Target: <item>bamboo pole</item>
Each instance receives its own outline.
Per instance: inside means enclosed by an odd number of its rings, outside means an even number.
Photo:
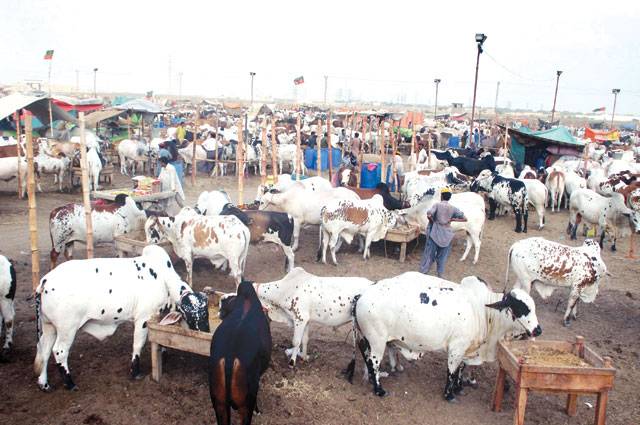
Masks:
[[[428,169],[432,169],[431,158],[430,154],[431,150],[431,134],[429,133],[427,133],[427,163]]]
[[[238,185],[238,205],[240,208],[243,204],[244,176],[244,140],[242,120],[239,120],[237,125],[238,127],[238,146],[236,154],[237,165]]]
[[[200,113],[199,107],[196,112],[196,117],[194,121],[194,129],[192,147],[192,153],[191,176],[191,183],[194,187],[196,183],[197,163],[196,156],[197,138],[198,124]]]
[[[328,164],[329,182],[330,180],[331,182],[333,173],[332,154],[331,131],[332,118],[331,117],[331,111],[329,111],[327,123],[327,136],[328,158]]]
[[[218,123],[219,125],[217,113],[215,119],[215,133],[216,139],[214,155],[214,168],[212,174],[212,175],[216,175],[218,171],[219,167],[219,161],[218,154],[220,142],[219,128]]]
[[[85,129],[85,119],[84,112],[79,112],[80,132],[80,145],[81,159],[80,163],[81,167],[81,179],[83,198],[83,202],[85,211],[86,231],[86,242],[87,258],[93,258],[93,235],[92,214],[89,193],[89,180],[87,162],[87,155]]]
[[[16,145],[17,155],[17,167],[18,199],[22,199],[23,197],[21,188],[23,183],[20,171],[21,165],[21,160],[20,137],[21,139],[20,130],[21,127],[20,122],[20,110],[14,114],[16,129],[16,135],[17,141]]]
[[[397,138],[393,133],[393,121],[392,123],[391,130],[392,152],[390,160],[391,161],[392,169],[392,181],[394,185],[395,192],[399,192],[398,184],[397,180],[396,167],[395,154],[396,156],[396,144]],[[398,135],[399,133],[399,126],[398,128]]]
[[[278,165],[277,161],[278,153],[278,148],[275,127],[276,129],[276,120],[272,115],[271,124],[271,144],[272,166],[272,172],[273,176],[274,184],[277,184],[278,180]]]
[[[379,148],[381,160],[381,182],[386,183],[386,167],[385,158],[386,154],[385,149],[384,125],[385,121],[381,119],[379,127],[380,138],[379,136],[380,144]]]
[[[411,145],[411,150],[410,157],[412,161],[410,161],[410,171],[414,171],[413,165],[413,159],[417,159],[415,158],[416,152],[416,148],[415,127],[412,120],[412,129],[411,127],[412,132]]]
[[[359,155],[358,159],[357,176],[357,187],[360,188],[361,186],[361,178],[363,167],[363,157],[365,142],[366,120],[366,118],[363,114],[361,125],[362,125],[361,130],[361,137]]]
[[[299,113],[297,117],[296,130],[297,134],[296,145],[295,171],[296,177],[295,175],[295,180],[299,180],[301,168],[301,132],[300,134],[301,126],[301,119]]]
[[[48,105],[49,107],[49,111],[50,129],[50,137],[53,138],[53,127],[52,108],[52,101],[50,96]]]
[[[262,140],[261,148],[260,169],[261,181],[261,185],[264,185],[266,182],[266,159],[267,137],[267,121],[265,116],[262,125],[262,133],[261,142]]]
[[[317,175],[321,177],[321,147],[322,123],[322,119],[318,119],[318,133],[316,141],[317,141],[317,158],[316,163]]]
[[[32,271],[32,288],[34,292],[39,283],[40,270],[38,240],[37,217],[35,183],[35,176],[33,152],[32,127],[32,118],[30,113],[27,113],[25,117],[26,150],[27,162],[27,180],[28,178],[27,190],[29,213],[29,228],[31,255]]]

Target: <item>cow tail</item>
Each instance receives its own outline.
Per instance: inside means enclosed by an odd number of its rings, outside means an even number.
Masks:
[[[243,235],[245,239],[245,246],[242,254],[241,267],[241,273],[243,277],[246,263],[246,259],[247,257],[250,244],[250,233],[249,229],[245,226],[245,232],[243,232]]]
[[[358,347],[358,342],[360,338],[361,333],[357,322],[356,311],[357,303],[361,295],[359,294],[354,297],[354,298],[351,304],[351,315],[353,335],[353,353],[352,358],[344,372],[349,382],[352,383],[354,374]]]
[[[42,319],[41,296],[44,289],[44,279],[38,286],[35,291],[34,297],[35,301],[36,330],[36,343],[38,343],[42,334],[43,327],[42,324]]]
[[[318,262],[321,260],[322,256],[323,233],[323,224],[321,223],[319,227],[319,243],[317,251],[316,261]]]
[[[512,253],[512,248],[510,248],[509,251],[507,261],[506,271],[505,276],[505,280],[504,291],[506,294],[506,292],[508,285],[508,281],[510,269],[510,265]]]

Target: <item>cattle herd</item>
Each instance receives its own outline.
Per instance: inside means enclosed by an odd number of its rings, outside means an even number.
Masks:
[[[74,242],[86,240],[85,211],[81,204],[65,204],[51,211],[49,225],[51,238],[50,271],[41,279],[35,293],[38,340],[34,365],[41,390],[52,391],[46,369],[51,354],[66,389],[77,390],[67,359],[78,330],[102,339],[112,335],[122,322],[134,323],[130,377],[140,377],[140,356],[148,334],[147,324],[154,316],[176,311],[188,328],[209,332],[207,296],[192,289],[193,260],[206,259],[216,268],[228,269],[238,291],[223,296],[219,304],[221,323],[214,332],[209,363],[210,396],[219,424],[230,423],[230,407],[238,411],[244,423],[250,423],[257,406],[260,378],[271,362],[272,346],[270,320],[292,326],[294,335],[286,354],[291,367],[308,358],[309,326],[313,323],[328,327],[351,325],[354,339],[343,347],[354,354],[344,373],[352,380],[359,356],[363,361],[362,370],[378,396],[386,395],[379,378],[386,352],[392,371],[403,369],[398,355],[413,361],[435,350],[447,351],[447,374],[443,397],[450,402],[475,379],[462,373],[466,366],[495,360],[497,342],[503,338],[536,337],[543,331],[530,293],[532,285],[544,300],[557,288],[570,289],[563,321],[566,327],[577,317],[578,302],[593,303],[607,270],[600,252],[609,233],[613,251],[619,237],[640,232],[640,166],[626,152],[617,160],[608,152],[588,158],[563,157],[546,168],[518,167],[506,157],[483,153],[432,149],[419,151],[411,171],[401,173],[399,194],[383,183],[368,191],[352,187],[352,166],[341,167],[333,184],[323,177],[296,179],[281,173],[272,184],[259,186],[253,209],[240,209],[223,190],[203,191],[193,206],[185,206],[176,216],[151,215],[129,197],[120,196],[112,203],[93,205],[92,214],[95,243],[110,243],[117,236],[143,230],[148,244],[136,258],[104,258],[58,262],[60,253],[72,260]],[[473,263],[478,262],[486,220],[513,213],[516,232],[528,233],[529,208],[536,212],[540,230],[563,205],[569,210],[568,236],[577,240],[581,222],[586,233],[595,225],[597,238],[572,247],[537,237],[518,240],[504,255],[508,258],[503,291],[497,292],[478,276],[467,276],[458,283],[411,271],[374,282],[364,277],[330,277],[314,275],[294,265],[303,227],[318,225],[317,260],[326,263],[327,249],[337,266],[341,246],[357,239],[364,261],[372,261],[370,246],[395,228],[418,227],[423,234],[428,226],[427,212],[439,199],[443,187],[454,192],[450,202],[463,212],[468,221],[451,223],[454,231],[463,234],[466,242],[462,262],[474,247]],[[283,251],[283,278],[272,282],[250,282],[243,277],[250,244],[273,243]],[[13,301],[16,290],[16,271],[8,259],[0,255],[0,311],[6,334],[1,356],[10,357],[15,323]],[[38,174],[55,174],[60,190],[70,158],[43,141],[36,160]],[[123,174],[134,172],[136,162],[146,162],[149,152],[126,140],[118,149]],[[89,144],[92,185],[97,188],[101,165],[99,140]],[[169,254],[156,244],[167,241],[186,266],[186,277],[180,277]],[[287,153],[286,133],[278,134],[279,161],[290,160],[294,171],[293,155]],[[191,147],[180,151],[190,164]]]

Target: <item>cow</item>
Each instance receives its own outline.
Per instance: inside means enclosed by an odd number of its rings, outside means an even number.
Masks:
[[[610,196],[614,192],[619,192],[623,188],[629,185],[638,181],[638,174],[634,174],[628,171],[624,171],[617,174],[611,175],[603,181],[599,183],[599,188],[598,193],[606,196]]]
[[[35,292],[38,339],[34,368],[38,378],[38,385],[45,393],[52,390],[47,378],[47,364],[52,351],[66,390],[78,390],[72,378],[68,364],[68,358],[76,333],[81,330],[101,340],[113,334],[119,325],[126,322],[133,322],[134,332],[130,376],[135,379],[141,379],[140,355],[148,334],[147,322],[156,314],[177,305],[188,323],[199,322],[202,330],[208,327],[208,312],[206,304],[195,310],[187,305],[194,298],[185,296],[194,292],[176,273],[167,253],[159,246],[148,246],[143,249],[141,256],[133,258],[107,258],[67,261],[48,273],[40,281]]]
[[[547,170],[547,174],[545,184],[549,192],[549,199],[548,201],[552,209],[554,213],[556,206],[559,212],[564,193],[565,187],[565,175],[563,170],[558,167],[549,167]]]
[[[480,159],[476,159],[464,157],[453,157],[450,151],[446,151],[443,153],[436,153],[436,151],[432,151],[439,160],[446,160],[449,166],[454,166],[462,173],[466,175],[475,177],[479,175],[481,171],[486,170],[495,171],[496,165],[494,158],[490,153],[486,152],[481,155]]]
[[[471,192],[484,191],[488,193],[489,205],[489,220],[494,220],[497,205],[501,205],[507,208],[511,208],[515,215],[516,223],[515,233],[527,232],[528,212],[528,195],[525,184],[520,180],[501,177],[495,172],[484,170],[478,176],[471,186]]]
[[[423,196],[431,190],[439,190],[445,187],[448,187],[453,190],[468,189],[467,177],[463,175],[454,167],[448,167],[439,172],[425,171],[410,172],[405,174],[405,179],[402,188],[403,193],[406,195],[406,199],[410,206],[416,205]]]
[[[454,193],[449,202],[463,212],[467,220],[464,222],[451,222],[451,228],[455,231],[464,231],[466,235],[465,251],[459,261],[464,261],[469,253],[473,245],[474,249],[474,255],[473,264],[477,264],[481,245],[481,239],[485,222],[485,206],[484,199],[476,193],[465,192],[463,193]],[[401,222],[405,222],[410,226],[419,227],[420,231],[424,233],[428,226],[427,212],[435,203],[440,201],[440,191],[430,189],[416,205],[398,212],[401,218]]]
[[[607,272],[607,268],[601,256],[601,249],[597,242],[587,238],[581,247],[572,247],[538,237],[534,237],[517,241],[511,247],[508,254],[505,281],[505,288],[508,283],[510,269],[516,274],[515,287],[530,293],[532,284],[543,299],[547,299],[557,287],[570,287],[570,292],[567,306],[563,319],[564,326],[569,326],[571,319],[577,319],[577,304],[579,300],[588,303],[593,302],[598,292],[600,280]]]
[[[260,201],[259,209],[264,210],[268,209],[286,212],[292,216],[294,220],[294,230],[293,235],[294,239],[293,248],[294,252],[298,247],[300,230],[303,225],[316,224],[321,224],[321,209],[331,201],[340,199],[349,200],[358,200],[359,198],[357,194],[345,188],[333,188],[329,190],[323,190],[313,191],[306,188],[302,183],[297,182],[284,192],[273,189],[263,195]]]
[[[375,195],[369,200],[335,200],[330,202],[321,209],[320,240],[318,259],[322,258],[322,262],[326,265],[326,251],[329,246],[334,265],[337,265],[336,255],[336,248],[341,237],[350,245],[355,235],[364,236],[363,259],[367,260],[370,256],[370,244],[385,237],[388,230],[395,226],[397,215],[390,212],[383,206],[383,199],[381,195]]]
[[[606,174],[604,169],[601,168],[591,169],[588,178],[587,176],[586,188],[590,189],[596,192],[601,195],[605,195],[605,193],[602,193],[600,187],[602,183],[606,182],[608,178]]]
[[[374,189],[358,188],[350,185],[341,184],[340,187],[345,187],[354,192],[362,199],[369,199],[376,195],[382,195],[384,207],[390,210],[396,210],[404,207],[405,203],[391,195],[388,185],[384,183],[379,182]]]
[[[209,361],[209,382],[210,396],[218,425],[231,425],[231,407],[239,412],[241,425],[250,425],[254,411],[259,412],[257,401],[260,378],[268,368],[271,358],[272,342],[268,319],[264,313],[260,302],[251,282],[243,281],[238,287],[236,296],[221,300],[220,316],[222,321],[216,329],[212,338]]]
[[[319,176],[315,176],[300,180],[293,180],[291,174],[280,174],[277,178],[275,183],[271,185],[259,185],[258,188],[255,203],[259,204],[261,199],[264,194],[269,192],[272,189],[276,189],[277,191],[284,192],[296,183],[300,183],[307,189],[311,191],[331,190],[333,187],[329,181],[329,180]]]
[[[91,191],[98,190],[99,186],[99,178],[101,171],[103,167],[102,161],[99,154],[98,147],[87,148],[87,161],[89,182]]]
[[[127,233],[131,233],[143,228],[146,217],[146,213],[138,207],[131,197],[123,194],[118,194],[113,202],[92,204],[91,211],[94,244],[113,242],[115,237]],[[50,269],[55,268],[60,254],[64,251],[65,258],[69,260],[73,255],[73,245],[75,241],[86,242],[86,213],[83,205],[71,203],[54,209],[50,212],[49,226],[52,248],[50,252]]]
[[[501,176],[507,178],[515,178],[515,173],[514,169],[512,165],[508,163],[504,163],[496,166],[496,170],[499,174]]]
[[[529,165],[525,165],[518,177],[520,180],[527,179],[537,179],[537,175],[535,170],[532,169]]]
[[[18,158],[14,156],[12,157],[6,157],[0,158],[0,180],[7,182],[12,180],[19,175],[20,179],[20,186],[19,191],[21,192],[21,196],[24,197],[26,192],[27,182],[27,169],[28,165],[26,159],[22,157]]]
[[[290,271],[294,266],[295,255],[292,248],[293,238],[294,220],[289,214],[280,212],[270,211],[241,210],[229,202],[221,210],[220,215],[232,215],[236,217],[249,229],[251,237],[250,242],[256,244],[262,242],[273,243],[277,245],[282,249],[285,256],[285,271]]]
[[[53,174],[58,183],[59,191],[62,192],[63,188],[63,182],[65,174],[70,171],[71,160],[62,153],[60,153],[56,158],[45,153],[45,150],[41,147],[38,154],[34,159],[34,166],[37,183],[37,188],[41,193],[40,176],[42,174]]]
[[[143,169],[146,162],[150,161],[152,152],[149,145],[143,141],[125,139],[120,141],[117,147],[117,152],[119,157],[121,170],[120,170],[123,175],[129,175],[128,165],[131,164],[131,174],[135,174],[137,169],[137,164],[141,164]]]
[[[363,291],[353,302],[352,310],[354,333],[354,341],[366,364],[375,394],[382,397],[386,394],[380,383],[379,369],[387,345],[392,346],[410,360],[420,359],[428,351],[446,350],[448,354],[447,371],[447,380],[444,391],[444,398],[452,402],[462,389],[462,371],[466,365],[477,365],[496,359],[497,342],[507,336],[538,336],[542,331],[537,318],[533,299],[521,289],[514,289],[503,294],[493,292],[484,281],[474,276],[466,277],[458,284],[417,272],[407,272],[398,276],[380,281]],[[353,358],[347,368],[347,377],[351,382],[355,366],[356,352],[354,347]]]
[[[282,145],[279,145],[277,149],[277,159],[279,163],[279,170],[283,170],[283,165],[286,160],[290,165],[291,174],[300,174],[305,175],[307,170],[303,159],[300,159],[301,170],[297,170],[297,146],[293,144],[286,144]]]
[[[148,243],[156,243],[166,240],[170,242],[176,255],[184,261],[187,269],[187,281],[192,284],[192,278],[193,262],[195,258],[207,258],[215,268],[222,267],[228,263],[230,270],[230,275],[236,280],[236,284],[240,284],[245,265],[250,239],[249,229],[235,216],[204,216],[197,214],[192,208],[184,207],[176,217],[150,217],[145,224],[146,239]]]
[[[577,189],[586,188],[587,183],[585,179],[577,173],[573,171],[567,171],[564,173],[565,179],[565,187],[564,194],[565,204],[565,208],[568,208],[570,198],[572,193]]]
[[[205,191],[200,194],[194,207],[194,210],[198,213],[204,215],[210,215],[212,216],[219,215],[225,205],[231,202],[229,195],[225,191],[213,190],[211,191]]]
[[[4,256],[0,254],[0,321],[4,323],[5,340],[0,355],[0,361],[7,360],[13,345],[14,322],[15,316],[14,300],[16,291],[17,281],[15,268],[11,261]]]
[[[603,196],[589,189],[577,189],[571,194],[569,209],[569,224],[567,228],[567,232],[573,241],[577,238],[576,234],[579,223],[584,219],[585,222],[599,226],[601,231],[600,238],[600,247],[603,247],[605,234],[607,230],[611,231],[613,238],[612,251],[616,251],[616,244],[619,232],[619,227],[624,226],[628,224],[636,233],[640,231],[640,211],[635,211],[628,208],[625,204],[624,196],[616,192],[612,193],[610,197]]]
[[[518,180],[522,181],[525,185],[527,191],[527,195],[529,203],[535,210],[539,220],[539,230],[543,229],[545,222],[545,208],[547,201],[548,193],[548,189],[543,183],[536,179],[530,178],[519,178]]]

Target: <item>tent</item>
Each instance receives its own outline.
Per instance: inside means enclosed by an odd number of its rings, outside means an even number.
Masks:
[[[96,98],[88,99],[81,99],[65,96],[60,95],[56,95],[53,99],[53,103],[61,108],[66,111],[89,112],[101,109],[103,104],[102,100]]]
[[[134,99],[115,106],[115,109],[122,110],[126,110],[143,113],[150,114],[159,114],[165,112],[164,108],[156,104],[145,99]]]
[[[535,167],[541,166],[541,159],[551,155],[569,155],[580,156],[585,144],[583,140],[576,139],[565,127],[560,126],[552,129],[540,131],[533,131],[523,126],[519,130],[509,129],[509,134],[511,137],[511,156],[514,161],[521,166],[525,164]]]
[[[617,130],[607,131],[599,130],[595,130],[591,128],[585,128],[585,138],[591,139],[594,143],[595,142],[603,143],[607,141],[615,141],[619,140],[619,133]]]
[[[27,109],[43,123],[49,123],[49,112],[50,98],[46,97],[18,94],[12,94],[7,96],[0,98],[0,120],[10,116],[15,112],[21,109]],[[53,120],[62,120],[72,122],[77,124],[77,119],[55,104],[51,101],[51,113]]]

